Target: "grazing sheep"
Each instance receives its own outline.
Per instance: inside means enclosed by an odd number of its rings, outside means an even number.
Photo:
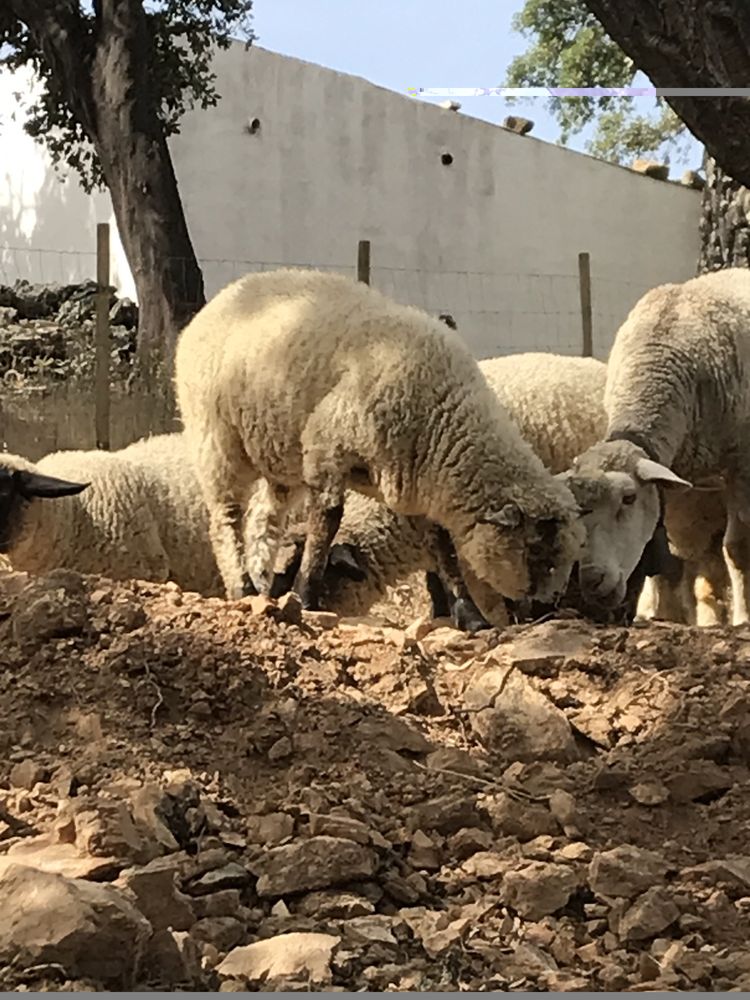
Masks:
[[[617,600],[629,563],[638,557],[657,517],[657,486],[668,490],[689,488],[690,482],[720,481],[719,500],[727,507],[723,546],[731,589],[732,624],[748,622],[748,588],[750,584],[750,452],[747,447],[750,424],[750,270],[726,269],[676,284],[659,286],[642,297],[619,330],[609,360],[605,404],[609,418],[606,436],[573,464],[569,481],[609,476],[614,514],[597,538],[587,537],[582,584],[588,592]],[[692,493],[699,505],[711,494]],[[618,497],[629,509],[613,503]]]
[[[566,469],[577,455],[602,437],[607,425],[603,401],[607,366],[594,359],[536,353],[528,353],[480,361],[478,367],[529,443],[553,474]],[[398,516],[372,499],[355,495],[348,501],[336,541],[351,554],[351,562],[360,566],[367,582],[357,582],[330,566],[325,575],[324,606],[343,614],[365,614],[384,594],[387,588],[420,571],[425,572],[435,618],[450,615],[453,601],[440,580],[429,525],[425,520]],[[508,622],[508,607],[475,579],[469,579],[469,589],[484,618],[493,625],[502,625]],[[650,549],[629,582],[630,602],[623,617],[632,619],[638,594],[646,573],[658,570]],[[573,580],[564,602],[593,617],[602,617],[605,610],[585,605],[578,594]],[[536,607],[528,611],[535,617],[552,609]]]
[[[413,308],[400,306],[366,285],[335,274],[287,269],[250,275],[228,286],[201,310],[180,334],[176,352],[176,391],[188,441],[208,509],[211,539],[228,598],[265,590],[289,507],[304,496],[308,513],[306,539],[295,587],[305,608],[317,608],[329,547],[341,524],[346,488],[377,498],[397,514],[425,517],[438,526],[441,568],[461,599],[468,598],[453,546],[464,565],[495,592],[515,599],[530,594],[547,601],[564,588],[580,549],[583,531],[572,494],[545,469],[497,400],[460,337],[435,318]],[[245,514],[254,486],[265,479],[266,509],[247,533]]]

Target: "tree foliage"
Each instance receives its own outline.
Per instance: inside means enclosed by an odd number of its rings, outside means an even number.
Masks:
[[[53,8],[57,24],[66,24],[74,34],[82,84],[91,82],[102,13],[100,0],[91,3],[74,0],[0,0],[0,64],[13,70],[30,64],[41,84],[38,96],[27,110],[26,131],[36,139],[45,143],[56,167],[65,166],[75,169],[86,191],[105,186],[103,175],[86,123],[85,86],[80,87],[80,102],[71,102],[60,83],[55,60],[29,29],[26,13],[38,17],[40,4]],[[183,113],[193,107],[209,108],[219,101],[211,66],[213,47],[227,48],[234,36],[250,43],[254,37],[251,25],[252,0],[140,0],[147,27],[149,92],[165,137],[177,133]]]
[[[512,28],[530,41],[528,49],[512,61],[507,72],[506,86],[607,87],[632,86],[637,70],[632,60],[607,34],[582,0],[525,0],[524,7],[513,17]],[[665,161],[684,159],[689,139],[684,124],[663,99],[654,99],[647,108],[648,98],[582,97],[549,97],[548,106],[560,128],[559,142],[564,144],[593,124],[593,133],[584,146],[589,153],[622,164],[634,156],[653,156]]]

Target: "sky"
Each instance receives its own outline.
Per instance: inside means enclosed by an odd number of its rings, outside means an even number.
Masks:
[[[492,87],[502,85],[509,62],[526,48],[526,40],[511,30],[511,15],[522,6],[521,0],[387,0],[359,4],[352,0],[254,0],[254,27],[258,46],[361,77],[371,82],[405,94],[407,87]],[[534,120],[533,136],[555,143],[560,135],[556,123],[545,108],[544,98],[511,105],[498,96],[461,98],[461,113],[498,123],[510,113]],[[585,131],[570,141],[570,148],[582,150],[589,135]],[[689,165],[700,166],[700,155],[697,143]],[[645,79],[635,85],[649,85]]]

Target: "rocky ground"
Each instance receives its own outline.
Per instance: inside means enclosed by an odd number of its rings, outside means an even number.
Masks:
[[[39,285],[20,280],[12,286],[0,286],[0,384],[3,392],[33,393],[43,391],[56,383],[90,380],[94,370],[95,357],[94,342],[97,285],[93,281],[68,285],[53,284]],[[118,299],[113,293],[110,297],[111,375],[114,382],[126,380],[132,369],[136,346],[137,306],[127,298]]]
[[[700,630],[685,627],[595,628],[572,618],[467,637],[438,622],[416,621],[404,629],[301,612],[294,599],[205,600],[168,585],[120,584],[59,572],[35,581],[9,573],[0,578],[0,988],[7,990],[353,990],[710,991],[750,989],[750,629]]]

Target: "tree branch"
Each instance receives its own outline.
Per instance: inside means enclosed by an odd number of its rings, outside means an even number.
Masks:
[[[93,99],[90,61],[87,57],[87,39],[77,2],[69,0],[7,0],[15,16],[26,26],[50,72],[48,86],[58,90],[63,100],[70,108],[90,138],[94,139],[96,135],[96,120],[95,103]]]
[[[658,88],[677,88],[746,87],[750,85],[750,5],[744,0],[583,0],[610,36]],[[738,97],[668,97],[667,101],[695,137],[699,139],[719,165],[738,182],[750,187],[750,100]]]

